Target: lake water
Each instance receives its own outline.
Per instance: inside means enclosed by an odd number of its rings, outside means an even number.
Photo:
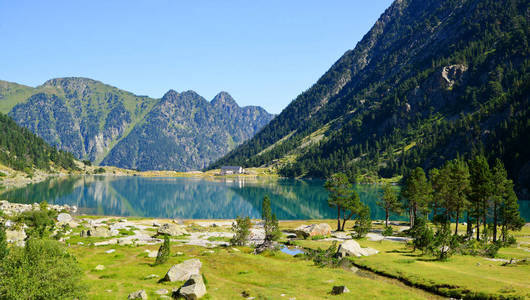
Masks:
[[[33,203],[45,200],[49,203],[75,205],[81,214],[194,219],[231,219],[239,215],[254,218],[261,218],[261,205],[263,197],[267,195],[271,198],[272,209],[279,219],[287,220],[302,219],[336,219],[336,210],[328,206],[327,201],[328,195],[321,180],[222,178],[159,178],[108,176],[76,176],[55,178],[2,193],[0,198],[19,203]],[[381,189],[375,185],[357,185],[356,188],[362,201],[370,206],[372,219],[384,219],[384,211],[375,204],[381,194]],[[521,201],[522,216],[528,221],[530,217],[530,201]],[[407,220],[404,216],[392,216],[392,220]]]

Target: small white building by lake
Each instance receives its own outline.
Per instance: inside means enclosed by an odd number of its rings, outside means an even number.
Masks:
[[[222,166],[221,168],[220,175],[225,175],[238,174],[242,174],[244,173],[244,169],[240,166]]]

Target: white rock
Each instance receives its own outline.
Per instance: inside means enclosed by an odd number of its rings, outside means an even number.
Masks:
[[[378,250],[370,248],[361,248],[357,241],[351,240],[349,240],[344,242],[338,247],[337,253],[339,257],[352,256],[356,256],[356,257],[373,255],[378,253]]]
[[[184,298],[189,300],[194,299],[198,299],[206,294],[206,288],[204,284],[202,276],[199,274],[193,274],[186,282],[183,286],[181,286],[177,292],[178,295]]]
[[[93,269],[99,271],[105,270],[105,266],[103,265],[98,265]]]
[[[110,254],[115,252],[115,249],[110,249],[104,252],[106,252],[106,253]]]
[[[190,279],[191,276],[200,274],[200,268],[203,266],[199,259],[189,259],[179,264],[172,266],[164,277],[164,281],[168,281],[172,282],[177,281],[182,281]]]
[[[60,213],[57,217],[57,221],[61,223],[67,223],[72,221],[72,216],[70,214],[66,213]]]

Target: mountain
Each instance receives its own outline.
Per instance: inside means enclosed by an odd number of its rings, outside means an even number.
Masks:
[[[270,115],[261,108],[253,107],[240,108],[228,93],[220,93],[210,102],[193,91],[187,91],[180,94],[172,90],[164,95],[145,117],[122,142],[113,148],[103,161],[103,165],[116,165],[134,169],[168,169],[185,170],[202,169],[225,153],[250,137],[270,120]]]
[[[56,168],[68,170],[73,170],[77,169],[73,156],[69,153],[62,151],[58,151],[56,148],[49,145],[42,139],[38,137],[30,131],[17,125],[11,118],[4,114],[0,113],[0,163],[13,169],[24,171],[30,174],[32,169],[50,170],[52,166]]]
[[[389,177],[405,173],[410,168],[421,166],[427,169],[439,166],[446,160],[460,155],[467,156],[482,151],[492,159],[500,156],[521,191],[530,188],[530,125],[529,121],[530,69],[529,53],[530,29],[528,1],[522,0],[395,0],[353,50],[349,50],[311,87],[297,98],[255,136],[209,167],[212,168],[228,164],[250,166],[275,166],[284,176],[326,177],[335,172],[342,171],[353,177]]]
[[[20,125],[30,130],[52,145],[69,152],[79,159],[88,159],[96,163],[143,170],[160,169],[190,170],[200,168],[223,155],[236,146],[252,136],[272,119],[273,115],[258,107],[239,107],[228,93],[222,91],[211,103],[193,92],[177,93],[171,90],[160,100],[134,94],[91,79],[74,77],[49,80],[42,85],[34,88],[0,80],[0,111],[6,113]]]

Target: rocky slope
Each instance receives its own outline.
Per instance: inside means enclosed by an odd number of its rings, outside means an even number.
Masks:
[[[395,0],[353,50],[349,50],[309,89],[296,98],[284,111],[254,137],[211,166],[215,167],[225,164],[239,164],[247,166],[275,165],[286,176],[326,177],[337,171],[347,172],[351,177],[394,176],[418,165],[427,168],[435,167],[459,154],[466,155],[483,151],[491,158],[501,157],[519,188],[523,190],[530,187],[528,172],[530,168],[529,91],[530,15],[527,1],[458,0]]]
[[[220,93],[211,103],[193,92],[179,94],[169,91],[163,99],[154,99],[144,96],[138,96],[91,79],[74,77],[53,79],[35,88],[8,82],[0,81],[0,110],[6,113],[20,125],[29,129],[52,145],[72,153],[77,158],[120,167],[146,170],[161,169],[189,170],[201,168],[213,160],[218,158],[253,135],[272,119],[272,115],[258,107],[239,107],[227,93]]]

